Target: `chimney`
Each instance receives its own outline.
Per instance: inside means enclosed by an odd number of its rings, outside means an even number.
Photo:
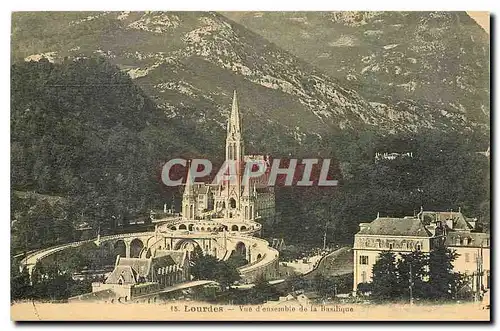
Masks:
[[[446,224],[448,228],[453,229],[453,219],[451,218],[447,219],[446,220]]]

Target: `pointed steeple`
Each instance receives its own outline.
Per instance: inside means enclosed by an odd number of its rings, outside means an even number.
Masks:
[[[192,181],[193,181],[192,175],[191,172],[191,161],[188,161],[187,164],[188,172],[187,174],[185,187],[183,195],[186,196],[190,196],[194,194],[194,189]]]
[[[228,128],[228,133],[230,133],[233,135],[239,135],[241,131],[241,124],[240,120],[238,103],[236,90],[234,90],[232,106],[231,114],[230,116]]]
[[[252,189],[252,185],[251,181],[247,178],[246,182],[241,184],[243,184],[244,185],[243,190],[243,197],[250,197],[251,195]]]

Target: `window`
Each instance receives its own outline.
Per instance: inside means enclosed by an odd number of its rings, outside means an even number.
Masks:
[[[470,262],[470,254],[469,253],[465,253],[464,256],[465,258],[465,262]]]
[[[389,243],[389,248],[391,251],[394,247],[394,244],[393,243]]]
[[[361,275],[362,283],[366,283],[367,281],[366,273],[364,270]]]
[[[365,256],[361,255],[360,258],[360,264],[363,265],[368,265],[368,256]]]
[[[419,244],[416,245],[416,250],[419,251],[421,250],[421,245]]]

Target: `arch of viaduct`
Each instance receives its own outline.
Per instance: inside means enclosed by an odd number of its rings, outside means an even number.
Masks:
[[[278,251],[270,247],[269,243],[265,240],[238,232],[229,232],[225,231],[212,233],[205,232],[173,231],[162,232],[158,230],[154,232],[145,232],[113,235],[100,237],[98,241],[87,240],[52,247],[31,253],[21,261],[21,268],[27,267],[30,276],[37,262],[51,255],[72,247],[77,247],[86,243],[94,242],[106,249],[116,249],[119,245],[124,248],[124,257],[141,257],[146,258],[154,254],[155,250],[186,250],[190,252],[197,246],[201,248],[204,253],[215,256],[219,259],[227,260],[234,250],[244,256],[250,263],[239,268],[240,273],[244,282],[251,282],[262,273],[267,279],[272,279],[278,276]]]

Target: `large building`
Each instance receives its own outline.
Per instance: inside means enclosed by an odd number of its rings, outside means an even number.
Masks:
[[[123,257],[118,255],[116,261],[114,269],[107,277],[104,282],[96,282],[92,283],[92,292],[78,296],[70,298],[70,301],[86,301],[123,302],[136,301],[142,298],[155,301],[162,290],[173,285],[190,280],[189,267],[189,261],[186,251],[156,250],[154,256],[134,258]]]
[[[444,212],[422,211],[416,216],[411,216],[400,218],[378,217],[370,223],[360,223],[360,228],[354,239],[354,279],[353,292],[356,293],[358,284],[372,281],[372,269],[380,253],[386,251],[392,251],[398,255],[409,253],[416,250],[428,253],[437,245],[445,245],[460,254],[454,262],[454,271],[470,275],[471,287],[473,291],[479,288],[488,289],[490,283],[489,234],[476,232],[476,219],[467,218],[460,212]]]
[[[195,220],[217,218],[239,218],[245,220],[257,220],[261,222],[272,222],[275,216],[275,196],[273,187],[269,187],[266,180],[268,172],[262,176],[247,183],[242,182],[244,166],[248,161],[263,161],[270,170],[270,160],[268,155],[244,155],[244,141],[242,135],[242,128],[236,91],[234,91],[231,113],[228,120],[225,153],[227,162],[235,162],[237,179],[233,181],[226,181],[220,184],[196,184],[190,183],[189,176],[184,190],[182,204],[182,215],[184,219]]]
[[[354,286],[353,290],[355,294],[359,283],[364,283],[371,282],[372,276],[372,269],[380,253],[386,251],[390,251],[401,254],[409,253],[416,250],[429,253],[434,246],[443,243],[443,227],[439,224],[433,224],[425,225],[420,214],[416,217],[393,218],[385,217],[378,217],[370,223],[361,223],[359,232],[355,234],[354,245]]]

